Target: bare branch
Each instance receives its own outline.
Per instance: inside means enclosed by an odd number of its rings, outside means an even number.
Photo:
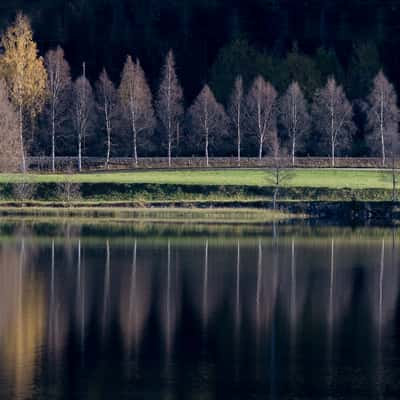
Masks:
[[[194,128],[194,133],[199,135],[204,145],[206,161],[206,165],[209,166],[209,156],[210,148],[213,148],[218,138],[224,135],[227,123],[227,118],[223,106],[217,102],[213,93],[207,84],[205,85],[189,110],[189,114],[193,130]]]
[[[304,143],[304,138],[310,127],[310,119],[307,108],[307,103],[299,84],[297,82],[293,82],[288,88],[286,92],[282,97],[280,103],[280,118],[282,126],[290,141],[289,145],[292,161],[292,165],[294,165],[296,152]]]
[[[168,154],[169,166],[171,166],[172,149],[175,142],[177,130],[183,116],[183,92],[177,77],[175,69],[175,60],[172,50],[170,50],[167,55],[165,64],[162,71],[162,78],[157,97],[156,105],[157,115],[160,125],[161,130],[166,134],[168,145]]]
[[[47,100],[45,106],[45,113],[50,127],[51,141],[52,171],[55,172],[56,136],[59,136],[62,131],[63,126],[68,117],[71,89],[71,85],[70,68],[68,63],[64,57],[64,51],[60,46],[55,50],[50,50],[45,57],[45,63],[48,77],[47,82]]]
[[[244,108],[244,99],[243,80],[241,76],[238,76],[235,81],[233,91],[231,95],[228,111],[229,116],[231,122],[234,127],[236,132],[237,144],[237,160],[240,167],[241,153],[242,131]]]
[[[316,91],[313,104],[312,111],[313,122],[316,129],[321,134],[321,144],[328,148],[331,155],[332,166],[335,167],[335,155],[338,150],[343,150],[349,147],[352,135],[355,130],[355,126],[352,119],[353,115],[352,106],[346,96],[342,86],[338,86],[334,78],[329,78],[325,87]]]
[[[74,104],[73,105],[73,122],[77,137],[78,143],[78,170],[82,171],[82,144],[89,132],[92,122],[93,116],[94,100],[92,88],[89,82],[85,76],[81,76],[75,81],[73,91]]]
[[[277,93],[274,87],[269,82],[265,82],[264,77],[258,76],[255,80],[247,96],[246,103],[246,118],[247,126],[251,134],[256,135],[259,145],[259,159],[261,160],[263,153],[264,147],[276,132],[277,128]]]
[[[122,73],[122,77],[119,91],[121,102],[125,112],[125,116],[129,122],[131,130],[133,143],[133,154],[136,166],[138,163],[137,142],[139,134],[143,132],[150,132],[154,129],[155,121],[151,92],[146,80],[144,72],[138,60],[134,63],[129,55],[128,56]]]
[[[104,68],[96,85],[97,103],[98,108],[101,112],[104,126],[107,135],[106,142],[106,166],[108,169],[112,144],[112,132],[116,125],[120,110],[118,94],[105,69]]]
[[[391,136],[398,135],[399,111],[397,104],[397,96],[393,86],[386,78],[381,70],[374,79],[373,84],[373,88],[368,98],[367,118],[369,133],[368,142],[373,151],[380,151],[382,159],[382,164],[384,167],[388,151],[388,145],[393,141]]]

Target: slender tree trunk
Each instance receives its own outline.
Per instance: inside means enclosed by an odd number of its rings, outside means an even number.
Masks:
[[[237,118],[237,152],[238,164],[240,167],[241,159],[241,110],[240,103],[238,107]]]
[[[82,137],[81,133],[79,133],[78,138],[78,169],[80,173],[82,169]]]
[[[206,164],[207,168],[209,165],[209,143],[208,132],[206,132],[205,143],[205,150]]]
[[[106,161],[106,167],[108,170],[109,166],[110,157],[111,143],[111,124],[108,109],[106,99],[104,102],[104,111],[107,136],[107,142]]]
[[[171,106],[171,68],[169,64],[168,69],[168,86],[167,93],[168,91],[167,100],[168,124],[168,164],[170,168],[171,166],[171,162],[172,142],[172,127]]]
[[[386,158],[385,150],[384,131],[384,124],[383,117],[384,119],[383,112],[383,96],[381,96],[380,115],[380,131],[381,137],[382,155],[382,166],[385,166]]]
[[[241,162],[241,141],[240,126],[238,129],[238,137],[237,154],[238,165],[240,168]]]
[[[133,154],[135,162],[135,165],[137,168],[138,164],[137,145],[137,133],[135,127],[133,127]]]
[[[176,153],[178,157],[180,153],[180,126],[179,122],[177,122],[176,127]]]
[[[262,160],[263,144],[262,139],[260,139],[259,146],[259,158],[260,162]]]
[[[18,117],[19,121],[19,130],[20,140],[21,152],[22,170],[24,174],[26,171],[26,163],[24,146],[23,135],[23,117],[22,106],[19,106]]]
[[[171,158],[172,148],[171,139],[171,135],[169,135],[168,146],[168,164],[170,168],[171,166]]]
[[[52,172],[55,173],[55,115],[54,104],[52,107]]]
[[[335,167],[335,146],[333,141],[332,140],[331,149],[331,157],[332,167]]]
[[[130,109],[131,115],[131,120],[133,139],[133,155],[136,168],[138,165],[137,144],[137,138],[136,121],[135,112],[133,107],[132,100],[131,101]]]
[[[106,162],[107,170],[109,167],[110,156],[111,140],[111,132],[109,127],[107,130],[107,149]]]
[[[171,163],[172,145],[172,123],[170,114],[170,110],[168,110],[169,115],[168,116],[168,163],[169,167],[171,167]],[[168,107],[169,109],[169,104]]]
[[[292,143],[292,164],[293,168],[295,164],[295,149],[296,141],[295,136],[293,136]]]
[[[392,201],[394,202],[396,199],[396,172],[395,159],[393,156],[392,161]]]

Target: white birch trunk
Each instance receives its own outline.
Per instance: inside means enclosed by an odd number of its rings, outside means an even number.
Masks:
[[[52,172],[55,173],[55,115],[54,102],[52,105]]]
[[[385,149],[384,130],[384,118],[383,114],[384,102],[383,96],[381,93],[380,112],[380,133],[381,137],[382,155],[382,166],[385,166],[386,158]]]
[[[82,170],[82,137],[81,133],[79,133],[78,138],[78,171],[81,172]]]
[[[237,154],[238,164],[240,167],[241,159],[241,108],[240,101],[238,105],[237,118]]]
[[[19,131],[21,151],[21,154],[22,170],[24,174],[26,171],[26,164],[25,153],[23,137],[23,117],[22,106],[20,106],[19,109],[18,113],[19,125]]]

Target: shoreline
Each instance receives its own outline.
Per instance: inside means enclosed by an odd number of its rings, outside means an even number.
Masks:
[[[61,217],[121,218],[128,220],[156,220],[177,221],[187,218],[191,223],[204,221],[214,223],[222,222],[259,223],[278,221],[296,221],[309,219],[342,223],[381,221],[386,224],[397,223],[400,219],[400,202],[383,201],[379,200],[375,201],[339,200],[335,201],[307,200],[302,201],[286,200],[278,201],[274,210],[272,200],[174,200],[168,201],[76,201],[67,203],[60,201],[6,201],[0,202],[0,216]]]

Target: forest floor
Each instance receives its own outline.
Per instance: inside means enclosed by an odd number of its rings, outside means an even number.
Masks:
[[[121,172],[109,172],[65,174],[48,174],[30,173],[26,175],[18,174],[0,174],[0,184],[21,182],[38,183],[58,183],[66,181],[80,183],[148,184],[167,185],[190,185],[243,186],[274,187],[274,171],[263,169],[208,169],[206,170],[156,170]],[[390,171],[370,169],[288,169],[281,172],[281,186],[289,188],[315,188],[348,189],[390,189],[392,185],[392,175]]]

